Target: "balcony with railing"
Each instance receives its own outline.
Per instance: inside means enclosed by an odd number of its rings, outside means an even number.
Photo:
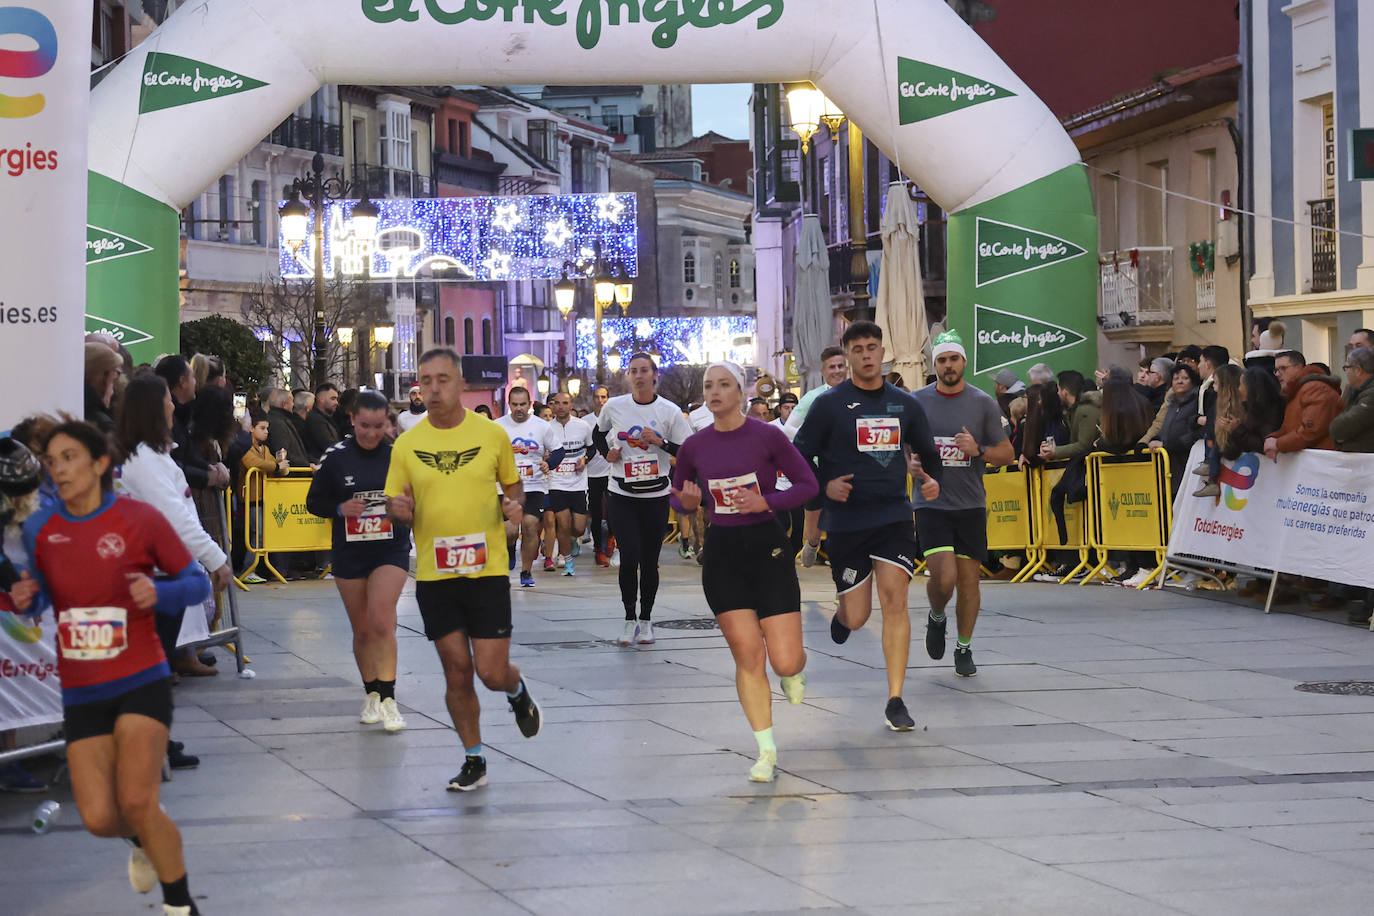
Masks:
[[[636,135],[639,139],[639,153],[655,152],[655,121],[654,116],[607,114],[595,116],[592,121],[612,134],[627,138]]]
[[[1334,198],[1328,198],[1307,202],[1310,210],[1312,262],[1311,293],[1334,292],[1337,288],[1337,249],[1335,227],[1336,211]]]
[[[293,115],[281,123],[266,139],[267,143],[298,149],[314,151],[333,156],[342,156],[343,150],[341,126],[337,124],[332,124],[318,118],[305,118]]]
[[[504,327],[507,334],[517,335],[534,334],[561,333],[562,329],[561,317],[553,307],[515,304],[506,304],[504,308]]]
[[[1216,318],[1216,292],[1215,275],[1213,271],[1206,271],[1200,274],[1195,275],[1196,317],[1199,322],[1214,322]]]
[[[1173,247],[1140,247],[1103,253],[1100,258],[1099,279],[1100,297],[1099,314],[1101,327],[1108,332],[1136,326],[1173,324],[1174,319],[1173,284],[1172,271]]]
[[[430,176],[404,170],[366,164],[354,164],[353,169],[353,179],[358,189],[353,193],[361,195],[364,189],[369,197],[382,199],[391,198],[426,198],[436,196],[435,186]]]

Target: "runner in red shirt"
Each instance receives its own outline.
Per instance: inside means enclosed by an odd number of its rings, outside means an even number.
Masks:
[[[61,501],[36,512],[24,525],[24,539],[32,565],[9,591],[16,609],[34,616],[51,604],[57,619],[59,671],[62,682],[68,761],[75,800],[87,830],[98,837],[127,837],[133,845],[128,869],[131,886],[143,894],[162,882],[165,916],[193,916],[199,912],[190,897],[179,829],[159,805],[161,769],[172,719],[170,670],[156,632],[154,613],[178,614],[209,596],[209,580],[164,517],[148,504],[114,496],[108,439],[89,423],[71,422],[58,426],[49,437],[44,457]]]

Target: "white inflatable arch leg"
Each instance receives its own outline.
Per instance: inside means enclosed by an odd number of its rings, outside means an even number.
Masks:
[[[942,0],[428,0],[205,0],[183,7],[117,66],[91,94],[89,225],[130,242],[139,254],[93,262],[88,269],[87,314],[145,330],[153,339],[133,351],[138,359],[175,348],[178,323],[178,213],[324,83],[378,85],[774,82],[811,79],[949,213],[949,323],[963,334],[973,373],[983,382],[1001,366],[1022,366],[1054,352],[1054,366],[1090,369],[1095,360],[1096,226],[1088,185],[1075,147],[1047,108]]]

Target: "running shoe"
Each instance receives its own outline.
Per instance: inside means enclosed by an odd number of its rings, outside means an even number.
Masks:
[[[611,564],[604,553],[597,551],[595,554],[595,566],[602,568],[609,568]]]
[[[1187,590],[1195,590],[1201,578],[1197,573],[1186,573],[1181,578],[1176,581],[1168,581],[1164,583],[1166,586],[1183,588]]]
[[[571,577],[575,575],[575,567],[573,559],[570,557],[564,562],[562,575],[566,577]]]
[[[528,588],[535,586],[535,580],[531,571],[522,571],[520,575],[520,583],[521,587]]]
[[[614,567],[621,567],[621,558],[619,550],[617,549],[612,552],[610,559],[610,564]]]
[[[802,703],[805,695],[806,677],[804,672],[800,672],[796,675],[780,677],[780,686],[785,696],[792,705],[798,705]]]
[[[749,771],[749,781],[759,783],[771,783],[774,778],[774,774],[777,762],[777,750],[761,750],[758,758]]]
[[[371,690],[367,695],[365,704],[360,714],[360,723],[366,725],[376,724],[382,720],[381,703],[380,694]]]
[[[957,676],[967,678],[976,676],[977,669],[972,656],[971,647],[962,647],[956,646],[954,653],[954,660],[955,672]]]
[[[163,902],[163,916],[195,916],[197,911],[191,906],[177,906]]]
[[[522,735],[527,738],[532,738],[539,733],[542,722],[542,715],[537,705],[531,696],[522,678],[520,684],[522,689],[518,697],[512,698],[508,697],[508,702],[515,717],[516,723]]]
[[[168,745],[167,760],[169,768],[175,770],[195,769],[199,766],[200,760],[197,755],[184,753],[184,743],[177,741],[169,741]]]
[[[819,550],[819,543],[813,545],[809,542],[804,544],[800,555],[802,561],[802,565],[807,568],[813,567],[817,561]]]
[[[18,763],[12,763],[0,768],[0,792],[23,794],[39,793],[47,790],[48,786],[34,776]]]
[[[551,558],[545,557],[544,562],[544,571],[551,571],[555,569],[555,565],[553,560]]]
[[[154,866],[144,850],[140,847],[134,845],[129,841],[131,846],[127,870],[130,885],[135,892],[141,894],[149,893],[158,886],[159,880]]]
[[[915,724],[914,720],[909,713],[901,697],[891,697],[886,704],[885,719],[889,729],[896,731],[909,731],[913,729]]]
[[[574,540],[572,546],[570,556],[573,557],[579,557],[582,551],[582,540]]]
[[[852,631],[841,623],[838,619],[838,611],[832,619],[830,626],[830,630],[832,641],[836,644],[844,644],[849,637]]]
[[[926,650],[930,659],[937,660],[944,658],[946,649],[948,616],[943,617],[937,621],[933,616],[928,615],[925,639]]]
[[[633,644],[637,636],[638,630],[638,624],[636,620],[625,620],[622,633],[617,643],[623,647],[627,647]]]
[[[390,697],[381,701],[379,710],[380,716],[384,729],[389,732],[396,732],[402,730],[406,727],[406,723],[398,708],[395,699]]]
[[[691,555],[691,551],[690,546],[686,540],[680,540],[679,543],[678,550],[680,558],[685,559],[689,559]]]
[[[640,620],[639,625],[637,643],[641,645],[651,645],[656,642],[656,638],[653,627],[652,622],[647,620]]]
[[[487,785],[487,765],[483,756],[467,756],[459,773],[449,781],[447,788],[450,791],[468,792]]]
[[[1154,574],[1153,570],[1143,569],[1138,570],[1131,576],[1121,582],[1121,586],[1129,588],[1138,588],[1152,579]]]
[[[508,548],[509,560],[509,565],[508,567],[510,571],[514,571],[517,557],[516,551],[514,547]]]
[[[250,585],[261,584],[265,584],[267,580],[255,572],[241,578],[242,583]]]

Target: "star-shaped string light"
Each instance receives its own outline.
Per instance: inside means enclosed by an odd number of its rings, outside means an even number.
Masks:
[[[605,195],[598,200],[598,218],[612,223],[618,223],[625,206],[614,195]]]
[[[511,255],[502,253],[493,249],[485,260],[481,262],[487,270],[490,279],[495,280],[505,279],[509,276],[513,259]]]
[[[495,213],[491,224],[508,234],[522,222],[523,218],[519,212],[519,205],[515,203],[501,203],[495,205]]]
[[[546,223],[546,230],[543,241],[552,248],[559,249],[563,248],[573,236],[572,230],[569,226],[566,218],[562,217]]]

